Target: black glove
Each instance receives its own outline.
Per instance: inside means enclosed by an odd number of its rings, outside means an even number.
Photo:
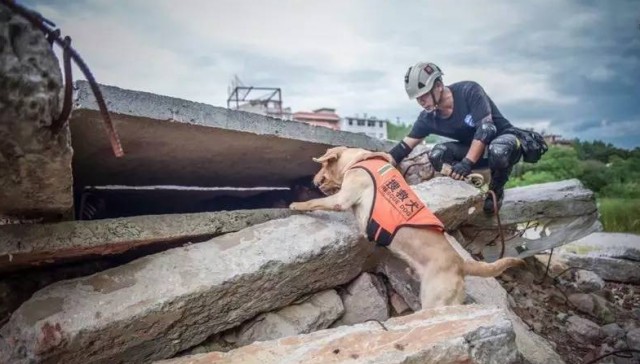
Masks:
[[[467,158],[464,158],[463,160],[453,165],[452,170],[452,174],[457,174],[463,177],[467,176],[471,173],[473,162]]]
[[[394,146],[389,152],[389,153],[395,161],[395,165],[397,165],[407,156],[411,153],[412,149],[403,141],[401,141],[401,142]]]

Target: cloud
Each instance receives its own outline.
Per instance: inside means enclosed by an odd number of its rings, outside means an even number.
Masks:
[[[420,110],[415,102],[407,99],[402,82],[407,67],[421,60],[431,60],[443,67],[446,82],[473,80],[480,83],[505,115],[517,125],[531,123],[568,137],[617,138],[617,143],[626,138],[640,140],[640,131],[626,129],[628,124],[640,116],[640,104],[635,100],[640,93],[640,32],[638,28],[637,7],[632,0],[610,2],[545,0],[529,3],[501,0],[488,3],[466,0],[453,2],[421,1],[390,2],[380,0],[328,1],[318,2],[277,0],[223,0],[213,1],[129,0],[126,6],[117,6],[106,0],[85,0],[64,2],[24,1],[56,22],[86,60],[100,82],[218,105],[225,106],[229,81],[237,74],[248,85],[282,87],[284,104],[296,110],[309,110],[324,106],[335,107],[341,115],[368,113],[394,120],[413,121]],[[616,132],[591,133],[586,126],[608,120],[606,129],[626,130],[626,136]]]

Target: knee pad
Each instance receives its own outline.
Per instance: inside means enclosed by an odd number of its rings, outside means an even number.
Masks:
[[[441,171],[447,149],[446,145],[442,144],[436,144],[428,154],[428,158],[431,164],[436,171]]]
[[[479,140],[485,144],[489,144],[494,138],[497,133],[497,130],[493,122],[483,122],[476,130],[473,139]]]
[[[499,169],[507,169],[511,167],[517,162],[520,157],[521,153],[518,140],[514,135],[506,134],[496,138],[490,143],[488,156],[489,166],[492,170]]]

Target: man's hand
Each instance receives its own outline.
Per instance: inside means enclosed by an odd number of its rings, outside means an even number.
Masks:
[[[450,176],[452,178],[458,180],[460,180],[467,176],[471,173],[473,162],[467,158],[464,158],[463,160],[457,163],[452,166],[452,172]]]

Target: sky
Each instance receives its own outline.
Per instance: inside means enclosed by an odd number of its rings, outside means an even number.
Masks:
[[[510,121],[518,127],[531,127],[569,139],[600,140],[625,148],[640,147],[640,0],[538,0],[534,1],[502,0],[487,1],[477,0],[426,1],[340,0],[307,1],[275,0],[121,0],[48,1],[22,0],[24,4],[42,13],[73,39],[73,45],[90,67],[99,83],[186,99],[226,107],[229,86],[235,75],[247,86],[281,87],[284,106],[296,111],[307,111],[323,107],[336,108],[339,116],[367,115],[413,124],[421,108],[404,92],[403,77],[408,67],[420,61],[434,62],[443,69],[445,85],[466,79],[478,82]],[[73,77],[82,78],[76,68]]]

